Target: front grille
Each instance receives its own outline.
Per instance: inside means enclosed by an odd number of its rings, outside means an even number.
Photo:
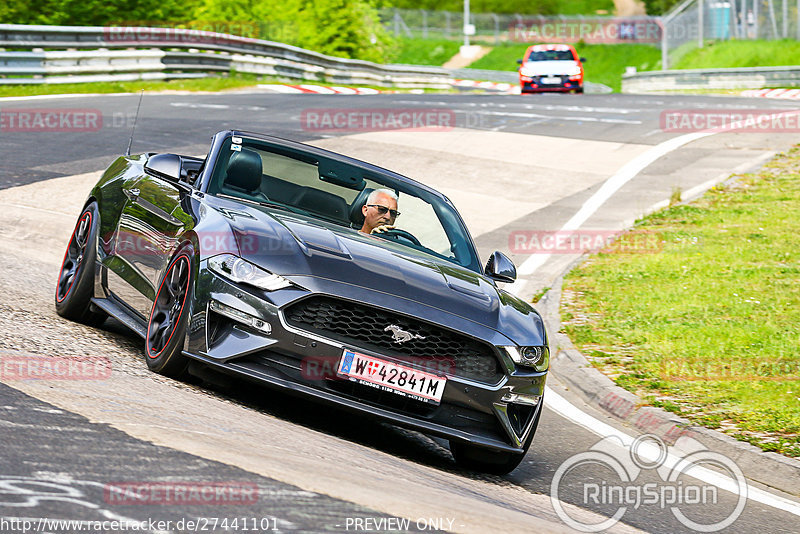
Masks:
[[[408,362],[417,367],[441,374],[446,374],[494,384],[498,382],[502,373],[491,346],[435,325],[378,308],[329,297],[311,297],[289,306],[285,311],[285,318],[288,324],[302,330],[341,342],[353,349],[361,348]],[[400,344],[394,342],[392,332],[385,329],[390,325],[394,325],[410,333],[422,336]]]

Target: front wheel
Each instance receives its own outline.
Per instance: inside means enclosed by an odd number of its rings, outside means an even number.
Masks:
[[[105,320],[106,316],[103,312],[91,310],[91,300],[94,290],[97,237],[99,225],[99,212],[97,202],[89,203],[80,215],[67,247],[59,274],[55,294],[55,307],[58,314],[63,317],[75,321],[96,326],[100,324]]]
[[[155,297],[148,324],[146,339],[146,362],[151,370],[170,377],[177,378],[183,375],[189,361],[182,353],[183,345],[189,318],[193,279],[193,249],[188,245],[177,253],[171,261],[164,274]]]

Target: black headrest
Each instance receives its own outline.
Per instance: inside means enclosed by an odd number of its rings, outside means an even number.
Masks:
[[[351,205],[349,214],[349,218],[353,225],[360,228],[364,225],[364,216],[361,208],[365,205],[370,194],[375,189],[369,188],[365,188],[360,192]]]
[[[329,192],[305,187],[300,197],[295,201],[295,205],[300,208],[313,210],[319,213],[324,214],[343,220],[346,216],[348,209],[347,203],[343,198]]]
[[[248,149],[242,148],[242,150],[233,154],[228,165],[224,182],[225,185],[232,186],[243,190],[249,192],[259,189],[262,177],[262,160],[258,153]]]

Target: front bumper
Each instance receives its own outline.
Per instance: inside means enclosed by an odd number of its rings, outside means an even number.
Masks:
[[[440,405],[429,404],[339,378],[334,372],[345,348],[399,363],[396,359],[357,346],[347,345],[287,325],[281,310],[310,292],[300,288],[291,288],[270,293],[237,285],[204,268],[204,263],[200,270],[188,335],[184,353],[220,371],[248,378],[270,387],[278,388],[367,416],[381,419],[422,432],[506,452],[521,452],[541,407],[546,374],[515,366],[510,359],[499,356],[504,374],[496,384],[488,384],[449,375]],[[235,318],[233,314],[219,314],[220,306],[233,308],[256,319],[257,328]],[[348,295],[333,295],[342,299]]]
[[[550,77],[535,76],[528,79],[519,79],[522,93],[545,92],[567,92],[581,89],[583,85],[581,80],[570,80],[568,76]],[[557,79],[556,83],[549,83],[546,81]]]

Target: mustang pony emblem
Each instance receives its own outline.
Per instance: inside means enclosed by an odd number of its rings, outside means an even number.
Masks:
[[[417,334],[413,334],[409,332],[404,330],[400,327],[396,325],[389,325],[383,330],[386,332],[391,331],[395,343],[399,344],[416,339],[425,339],[425,337]]]

